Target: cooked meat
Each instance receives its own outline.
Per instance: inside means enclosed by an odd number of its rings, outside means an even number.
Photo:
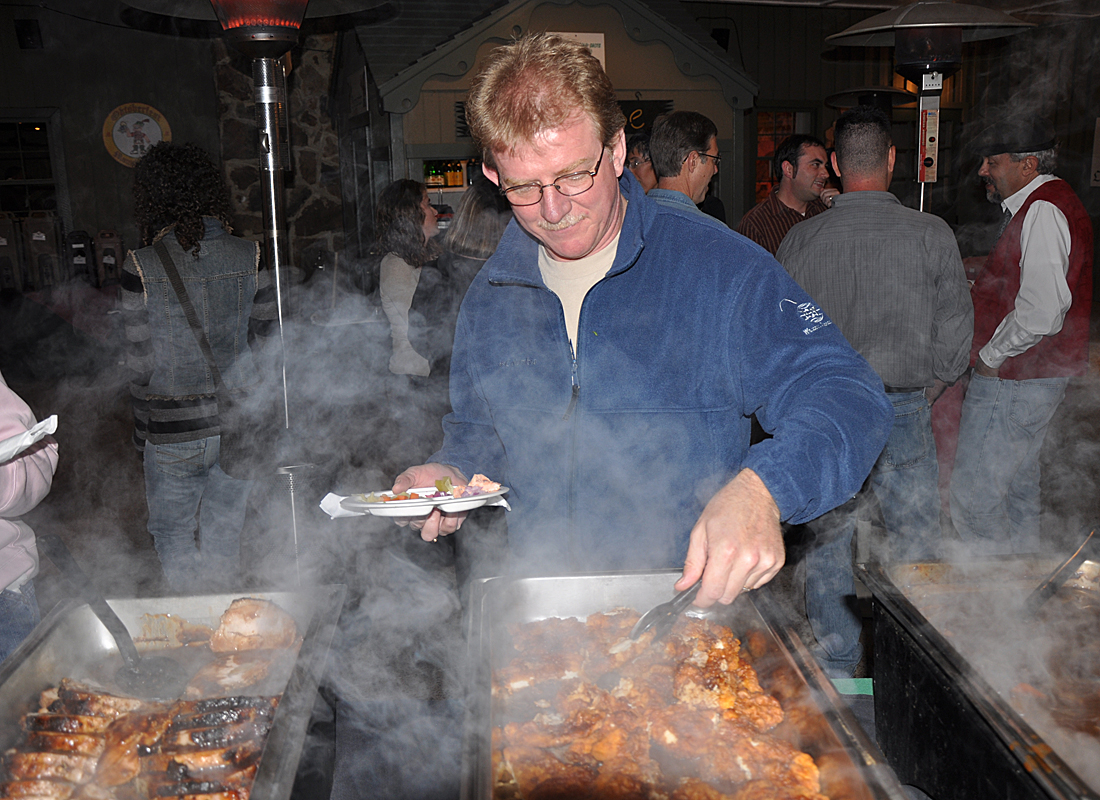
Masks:
[[[188,798],[192,800],[247,800],[280,697],[276,696],[237,696],[178,701],[164,706],[98,692],[73,681],[64,681],[56,691],[41,694],[51,711],[28,714],[22,721],[26,737],[3,757],[9,782],[0,784],[0,800],[156,800],[160,798]],[[93,711],[115,716],[94,716]],[[134,709],[130,714],[119,711],[124,708]]]
[[[32,731],[27,734],[25,747],[28,751],[69,753],[94,756],[98,756],[103,752],[105,741],[102,735],[94,734],[78,734]]]
[[[97,691],[83,684],[67,679],[62,679],[58,688],[58,699],[49,705],[48,710],[54,713],[63,713],[79,715],[100,716],[115,718],[139,710],[145,705],[143,701],[133,698],[119,696]]]
[[[218,694],[239,693],[251,687],[258,687],[271,675],[289,674],[297,651],[283,648],[278,650],[258,650],[222,653],[213,661],[201,668],[190,680],[184,692],[184,698],[200,698]]]
[[[196,747],[200,748],[223,747],[246,740],[263,738],[270,729],[270,721],[262,720],[239,724],[214,727],[186,729],[174,732],[164,738],[162,745],[165,749]]]
[[[520,655],[501,669],[493,673],[493,693],[506,696],[549,681],[574,679],[580,675],[583,659],[581,644],[585,636],[583,623],[575,619],[546,619],[541,626],[523,626],[512,630],[513,644]]]
[[[62,781],[46,780],[26,780],[22,781],[11,781],[0,785],[0,797],[13,798],[48,798],[52,800],[67,800],[76,788],[74,784]]]
[[[254,764],[244,769],[223,768],[204,770],[193,776],[183,766],[162,774],[146,776],[144,783],[148,797],[166,797],[184,794],[207,794],[249,787],[254,779],[258,765]]]
[[[596,770],[590,767],[565,764],[545,750],[539,748],[505,747],[503,753],[523,797],[530,799],[535,798],[580,798],[589,794],[597,776]]]
[[[192,776],[203,770],[231,767],[245,768],[257,762],[262,752],[262,742],[243,742],[235,747],[197,750],[179,750],[172,752],[152,754],[141,758],[141,772],[146,773],[161,773],[182,767]]]
[[[253,598],[237,598],[222,615],[219,625],[210,639],[210,649],[215,652],[221,652],[292,647],[298,639],[297,626],[292,616],[271,601]]]
[[[778,701],[761,690],[755,671],[740,655],[740,644],[729,629],[705,625],[699,620],[688,620],[683,636],[693,643],[692,650],[678,666],[674,680],[676,698],[686,704],[699,707],[719,708],[727,711],[730,718],[745,719],[761,731],[770,730],[782,721],[783,713]]]
[[[744,656],[741,643],[728,628],[701,619],[681,618],[665,641],[638,647],[627,638],[638,613],[622,611],[592,615],[586,621],[549,619],[518,627],[510,632],[518,655],[492,676],[498,724],[493,731],[493,773],[496,798],[598,798],[602,800],[776,800],[823,800],[814,760],[772,732],[784,719],[780,702],[762,690],[755,670]]]
[[[90,734],[103,733],[112,720],[106,717],[39,713],[37,714],[27,714],[23,719],[23,726],[25,731],[46,731],[59,733]]]
[[[171,719],[162,707],[155,712],[146,714],[132,714],[114,721],[106,732],[107,745],[97,767],[96,782],[104,786],[118,786],[132,780],[140,771],[139,754],[155,746],[167,728]]]
[[[223,711],[229,709],[248,708],[269,709],[277,707],[280,700],[279,696],[221,696],[194,700],[181,700],[172,705],[171,714],[177,716],[200,714],[216,711]]]
[[[183,730],[190,730],[210,728],[250,722],[270,720],[274,712],[273,705],[248,705],[239,707],[230,707],[193,714],[180,714],[169,717],[170,721],[168,732],[172,733]]]
[[[7,753],[5,761],[9,776],[15,780],[49,779],[67,781],[73,783],[84,783],[91,779],[95,770],[97,759],[93,756],[59,753],[21,752],[16,751]]]
[[[684,774],[692,774],[721,788],[762,779],[797,787],[812,793],[820,791],[818,772],[811,758],[783,740],[757,730],[749,723],[740,719],[727,719],[723,713],[715,710],[692,709],[680,704],[653,713],[650,731],[652,739],[674,758],[685,764]]]

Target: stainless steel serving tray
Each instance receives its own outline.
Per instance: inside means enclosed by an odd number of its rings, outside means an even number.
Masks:
[[[787,618],[764,590],[740,597],[735,603],[708,612],[708,616],[730,626],[741,638],[755,630],[760,653],[752,659],[763,687],[777,696],[797,734],[796,746],[812,755],[821,772],[822,790],[833,800],[903,799],[905,795],[892,772],[791,628]],[[553,617],[579,617],[624,606],[642,610],[671,597],[680,571],[664,570],[651,572],[609,573],[562,577],[484,580],[474,585],[467,636],[472,677],[465,732],[461,792],[462,800],[490,800],[492,796],[491,751],[492,706],[490,672],[509,656],[506,626]]]
[[[857,565],[857,575],[871,592],[875,603],[876,727],[880,744],[904,780],[920,784],[932,794],[938,780],[958,789],[976,769],[984,769],[988,785],[1020,797],[1071,799],[1100,798],[1100,792],[1067,762],[1064,735],[1037,716],[1025,718],[1008,699],[1013,684],[1027,681],[1026,666],[1040,662],[1044,651],[1020,629],[1024,598],[1061,562],[1034,556],[1012,556],[952,565],[945,563],[883,565],[875,563]],[[1086,561],[1068,586],[1087,591],[1100,591],[1100,565]],[[920,695],[922,738],[917,742],[907,739],[906,730],[912,727],[913,697]],[[987,650],[988,642],[997,643],[1002,650]],[[880,650],[893,656],[879,661]],[[965,737],[966,754],[958,743]]]
[[[346,590],[344,586],[320,586],[291,591],[249,592],[232,594],[107,600],[143,651],[171,647],[171,618],[216,627],[221,614],[235,598],[246,596],[271,600],[292,615],[304,637],[272,724],[251,793],[252,800],[286,800],[290,796],[309,721]],[[20,735],[21,716],[37,708],[39,694],[65,677],[86,681],[119,653],[111,635],[85,602],[68,599],[56,605],[18,649],[0,667],[0,750],[12,746]]]

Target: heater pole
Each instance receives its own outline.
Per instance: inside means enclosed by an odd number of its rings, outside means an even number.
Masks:
[[[265,254],[274,271],[279,327],[282,386],[284,406],[284,426],[290,428],[284,329],[284,280],[289,264],[288,255],[289,251],[285,207],[283,171],[289,168],[289,150],[284,139],[287,122],[287,105],[285,71],[281,60],[267,57],[253,58],[253,77],[259,138],[260,171],[262,191]]]
[[[917,136],[917,177],[920,189],[920,211],[925,211],[925,186],[936,182],[938,174],[939,122],[941,96],[944,76],[941,72],[931,71],[922,73],[919,95],[919,112]],[[929,207],[931,204],[931,190],[929,189]]]

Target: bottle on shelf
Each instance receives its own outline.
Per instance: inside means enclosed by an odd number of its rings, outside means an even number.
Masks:
[[[430,187],[441,187],[446,185],[446,177],[440,166],[439,162],[433,161],[424,161],[424,185]]]

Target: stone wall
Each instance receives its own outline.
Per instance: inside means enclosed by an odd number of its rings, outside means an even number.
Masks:
[[[338,37],[335,33],[308,35],[291,53],[291,71],[287,77],[290,129],[291,171],[284,173],[287,224],[289,229],[290,261],[299,281],[311,275],[320,259],[331,265],[334,253],[343,249],[338,137],[334,120],[329,116],[329,94]],[[261,190],[256,119],[250,59],[220,40],[215,41],[215,77],[218,96],[222,157],[233,198],[235,231],[238,235],[260,241],[263,237]]]

